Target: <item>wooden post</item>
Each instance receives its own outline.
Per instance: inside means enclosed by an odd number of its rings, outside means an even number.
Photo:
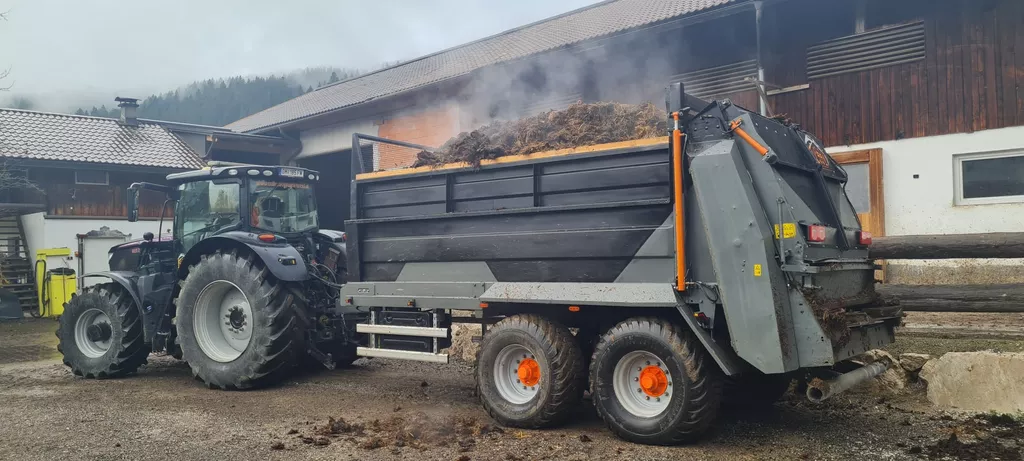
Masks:
[[[995,313],[1024,313],[1024,284],[994,285],[893,285],[883,284],[876,287],[876,291],[884,297],[891,297],[899,300],[903,311],[938,312],[972,312]]]
[[[876,237],[869,249],[870,257],[876,259],[940,259],[963,258],[1024,258],[1024,232],[1017,233],[997,233],[946,235],[923,235]]]

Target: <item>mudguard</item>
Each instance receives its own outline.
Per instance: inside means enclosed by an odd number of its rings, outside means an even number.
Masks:
[[[218,250],[226,250],[235,249],[243,246],[251,251],[263,262],[265,266],[278,280],[290,282],[306,281],[309,277],[304,259],[297,249],[286,243],[268,243],[260,241],[254,233],[239,231],[232,231],[213,236],[205,239],[190,249],[183,258],[179,266],[179,277],[183,279],[187,273],[188,267],[197,263],[202,255],[212,253]]]
[[[137,276],[136,272],[126,271],[104,271],[85,274],[80,277],[82,279],[93,277],[100,277],[107,278],[111,280],[124,288],[132,297],[136,307],[141,310],[142,302],[139,296],[136,284]]]
[[[326,229],[318,229],[315,234],[315,238],[332,242],[341,243],[343,244],[345,240],[345,233],[341,231]]]

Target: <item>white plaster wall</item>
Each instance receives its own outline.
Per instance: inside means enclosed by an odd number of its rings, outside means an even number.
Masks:
[[[883,179],[885,206],[886,235],[909,235],[1014,232],[1024,231],[1024,203],[973,205],[954,205],[954,155],[992,152],[1024,148],[1024,126],[1000,129],[848,146],[829,147],[828,152],[833,153],[878,148],[883,151]],[[908,279],[895,283],[1024,283],[1024,274],[1017,274],[1024,261],[1019,259],[960,259],[927,261],[898,261],[899,267],[893,267],[896,276]]]
[[[45,248],[69,248],[72,254],[77,250],[77,234],[99,229],[104,226],[131,235],[129,239],[140,239],[146,231],[157,234],[159,221],[153,220],[132,222],[122,219],[75,219],[52,217],[47,217],[41,212],[22,216],[22,222],[26,235],[26,244],[29,250],[30,259],[34,260],[36,251]],[[48,267],[66,266],[78,271],[78,261],[73,259],[48,258]],[[111,239],[108,246],[104,248],[101,258],[106,259],[106,252],[110,247],[119,243],[117,239]],[[171,228],[171,219],[164,219],[164,233],[169,233]]]
[[[378,135],[378,128],[373,119],[361,119],[300,131],[299,138],[302,144],[302,149],[296,159],[300,159],[342,150],[351,149],[352,145],[352,134],[357,133],[372,135]]]

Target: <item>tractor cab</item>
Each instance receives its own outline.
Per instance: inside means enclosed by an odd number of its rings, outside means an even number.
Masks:
[[[162,191],[169,196],[160,215],[164,215],[168,204],[174,203],[173,244],[182,256],[199,243],[210,237],[236,231],[259,235],[264,240],[300,241],[318,231],[317,208],[313,192],[313,183],[320,178],[318,172],[301,168],[277,166],[231,165],[210,167],[200,170],[171,174],[167,178],[171,186],[142,183],[133,184],[129,189],[129,221],[137,221],[139,214],[139,190],[144,189]]]

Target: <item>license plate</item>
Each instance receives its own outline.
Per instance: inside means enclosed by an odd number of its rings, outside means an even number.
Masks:
[[[280,175],[284,177],[299,178],[303,178],[304,174],[303,170],[299,169],[289,168],[280,168]]]

